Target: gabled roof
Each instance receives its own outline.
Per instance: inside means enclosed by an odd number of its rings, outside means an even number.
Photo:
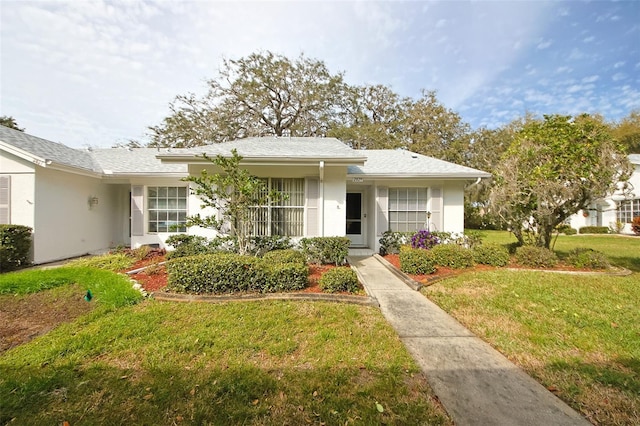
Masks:
[[[472,178],[491,177],[489,173],[471,168],[404,150],[367,150],[362,151],[367,157],[367,162],[362,166],[353,165],[348,167],[348,175],[364,175],[374,177],[421,177],[444,178]]]
[[[324,160],[352,164],[363,163],[366,157],[363,152],[354,150],[335,138],[301,137],[254,137],[232,141],[185,149],[177,149],[157,156],[164,161],[205,161],[197,158],[203,154],[210,156],[222,155],[229,156],[234,149],[243,157],[245,162],[256,161],[266,162],[273,161],[283,162],[303,160],[314,161]]]
[[[100,173],[100,168],[94,161],[89,152],[71,148],[63,144],[36,137],[23,132],[0,125],[0,143],[7,150],[20,157],[42,165],[56,165],[74,168],[89,172]]]

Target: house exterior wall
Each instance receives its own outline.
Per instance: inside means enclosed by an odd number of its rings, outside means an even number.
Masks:
[[[327,236],[345,236],[346,222],[346,167],[328,167],[325,169],[324,182],[320,184],[324,186],[324,211],[323,215],[324,219],[324,232],[320,235]]]
[[[28,226],[34,229],[35,219],[35,171],[36,165],[28,161],[3,151],[0,151],[0,176],[10,176],[10,220],[11,224]]]
[[[443,231],[462,234],[464,231],[464,182],[456,181],[445,181],[442,186],[443,188]]]
[[[617,221],[617,214],[618,202],[624,199],[620,193],[614,193],[614,194],[589,206],[588,210],[580,210],[577,214],[573,215],[569,218],[569,223],[571,227],[577,230],[585,226],[599,226],[614,227]],[[634,170],[628,182],[631,186],[632,192],[629,199],[640,199],[640,164],[634,164]],[[625,223],[622,232],[628,234],[633,234],[630,223]]]
[[[114,246],[118,238],[114,228],[112,219],[116,211],[116,195],[114,188],[102,182],[100,178],[83,176],[41,167],[36,168],[35,194],[35,214],[33,247],[34,263],[41,263],[78,256]],[[90,206],[88,201],[90,197],[97,197],[98,204]]]

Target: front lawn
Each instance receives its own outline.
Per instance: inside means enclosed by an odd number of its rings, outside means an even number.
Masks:
[[[325,303],[267,301],[218,304],[173,304],[149,300],[142,303],[66,324],[31,342],[0,355],[0,423],[25,424],[138,424],[411,424],[452,424],[436,401],[420,371],[378,309],[360,306]]]
[[[627,277],[571,275],[537,272],[496,270],[484,272],[468,272],[423,289],[424,294],[500,351],[594,423],[603,425],[640,424],[640,272],[640,238],[601,235],[579,236],[560,236],[555,247],[561,256],[576,247],[587,247],[604,252],[613,264],[626,267],[636,272]],[[486,232],[484,241],[503,243],[511,241],[506,233]]]

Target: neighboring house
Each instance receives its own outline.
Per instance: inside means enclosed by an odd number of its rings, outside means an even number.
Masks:
[[[33,228],[33,262],[40,263],[76,256],[120,245],[135,247],[147,244],[164,246],[167,238],[176,231],[215,237],[214,230],[184,227],[187,216],[200,212],[205,215],[217,212],[201,211],[201,201],[189,192],[188,183],[181,180],[189,174],[198,174],[204,169],[214,172],[212,165],[201,158],[201,154],[229,156],[234,148],[243,158],[242,165],[253,174],[266,179],[269,186],[287,194],[286,200],[278,205],[260,206],[261,215],[254,231],[261,235],[286,235],[294,238],[309,236],[348,236],[353,247],[378,250],[380,236],[388,229],[405,231],[426,228],[459,233],[463,232],[464,213],[463,208],[464,187],[481,178],[490,177],[488,173],[405,151],[395,150],[353,150],[335,138],[252,138],[188,149],[119,148],[80,150],[0,126],[0,223],[24,224]]]
[[[630,223],[634,217],[640,216],[640,154],[632,154],[627,157],[634,167],[634,170],[629,180],[632,189],[631,198],[626,198],[618,191],[608,197],[598,201],[589,206],[586,210],[582,210],[570,217],[569,223],[573,228],[578,229],[585,226],[605,226],[614,229],[617,221],[624,225],[622,233],[633,234]]]

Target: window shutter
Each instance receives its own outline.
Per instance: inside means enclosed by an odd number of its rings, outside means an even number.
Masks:
[[[10,176],[0,176],[0,224],[10,224]]]
[[[431,214],[430,223],[430,231],[443,231],[443,207],[442,192],[442,188],[431,188],[430,210]]]
[[[305,236],[311,237],[314,236],[318,236],[319,223],[319,185],[320,183],[318,178],[306,178],[306,209],[305,232]]]
[[[131,232],[132,236],[144,236],[144,186],[132,186],[131,199]]]
[[[376,232],[377,236],[380,236],[389,229],[388,201],[388,194],[389,192],[388,187],[377,187],[376,218]]]

